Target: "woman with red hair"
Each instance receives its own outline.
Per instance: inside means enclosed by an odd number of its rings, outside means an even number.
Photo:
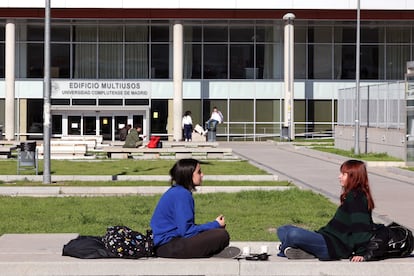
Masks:
[[[366,166],[364,162],[357,160],[348,160],[341,165],[340,169],[340,173],[338,177],[342,190],[340,197],[340,204],[333,218],[329,221],[327,225],[316,231],[311,231],[291,225],[286,225],[282,226],[277,229],[277,234],[281,242],[279,256],[294,259],[319,258],[321,260],[326,260],[349,259],[355,262],[364,261],[365,248],[372,236],[372,232],[374,225],[372,218],[372,211],[374,207],[374,201],[370,190]]]

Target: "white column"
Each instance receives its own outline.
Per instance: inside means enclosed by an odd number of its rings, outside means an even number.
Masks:
[[[294,111],[294,31],[293,20],[295,19],[295,15],[291,13],[283,15],[283,20],[285,20],[284,35],[284,86],[285,90],[284,107],[284,127],[288,127],[288,136],[289,140],[295,140]]]
[[[175,22],[173,29],[173,85],[174,89],[173,110],[173,141],[180,141],[182,138],[182,132],[181,123],[182,119],[183,99],[183,49],[183,25],[179,22]]]
[[[13,20],[8,20],[6,24],[5,66],[5,84],[6,88],[5,95],[5,140],[15,140],[15,76],[15,24]]]

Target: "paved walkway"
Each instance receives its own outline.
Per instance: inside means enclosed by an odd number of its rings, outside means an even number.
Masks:
[[[323,262],[316,260],[289,260],[276,256],[278,242],[241,242],[233,241],[232,245],[241,247],[250,246],[252,253],[259,252],[261,245],[268,245],[270,255],[269,261],[252,261],[211,258],[205,259],[178,260],[158,258],[134,260],[114,259],[84,260],[61,256],[62,246],[76,236],[76,232],[67,234],[7,234],[0,237],[0,275],[159,275],[373,275],[395,275],[404,276],[413,275],[414,267],[414,257],[401,259],[391,259],[378,262],[352,263],[346,260],[329,262]],[[235,154],[247,159],[282,180],[288,180],[305,189],[310,189],[327,196],[334,202],[338,202],[340,188],[337,178],[340,164],[346,159],[335,155],[325,154],[304,148],[285,144],[262,142],[244,143],[219,143],[225,147],[231,147]],[[379,167],[373,163],[368,163],[369,176],[376,203],[375,220],[385,222],[394,221],[414,229],[412,213],[414,203],[412,199],[414,182],[413,174],[397,168]]]
[[[231,143],[226,145],[226,147],[232,147],[234,153],[249,160],[269,172],[278,176],[280,180],[288,180],[300,187],[313,190],[326,196],[336,203],[339,202],[340,187],[338,179],[340,165],[349,158],[321,152],[302,147],[293,146],[289,144],[279,143],[259,142],[261,143]],[[374,210],[374,219],[378,222],[388,222],[395,221],[414,230],[414,217],[412,213],[414,209],[414,172],[410,172],[396,167],[384,166],[380,163],[372,162],[368,162],[369,179],[376,206]]]

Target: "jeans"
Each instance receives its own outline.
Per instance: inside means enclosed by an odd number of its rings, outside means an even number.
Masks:
[[[214,130],[212,131],[216,130],[216,127],[219,122],[218,121],[213,119],[209,119],[209,120],[205,122],[205,129],[210,130]]]
[[[329,260],[330,258],[327,246],[324,238],[321,234],[291,225],[285,225],[277,228],[277,235],[281,242],[280,251],[277,256],[285,257],[284,250],[288,247],[299,248],[313,255],[322,260]]]
[[[184,137],[186,141],[188,141],[192,140],[192,125],[188,124],[185,124],[184,127]]]

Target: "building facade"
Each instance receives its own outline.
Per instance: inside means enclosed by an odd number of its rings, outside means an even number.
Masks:
[[[51,130],[53,137],[69,135],[102,135],[105,140],[117,141],[119,130],[126,124],[141,123],[144,127],[144,133],[171,138],[174,126],[173,116],[191,110],[194,124],[203,125],[215,105],[224,114],[224,122],[218,128],[218,140],[257,140],[279,137],[283,128],[284,76],[284,14],[295,13],[294,28],[294,126],[296,135],[330,134],[335,127],[337,115],[337,89],[355,86],[356,65],[357,1],[264,1],[210,1],[198,4],[193,1],[119,1],[90,0],[76,1],[51,1]],[[43,131],[44,41],[45,20],[44,15],[45,1],[31,0],[0,1],[0,123],[3,127],[3,137],[7,123],[8,109],[13,111],[12,121],[15,139],[41,139]],[[406,0],[398,0],[391,2],[365,0],[361,4],[360,51],[360,73],[361,85],[403,80],[407,61],[414,59],[414,2]],[[174,110],[174,28],[177,24],[182,26],[182,110]],[[12,81],[6,74],[12,70]]]

